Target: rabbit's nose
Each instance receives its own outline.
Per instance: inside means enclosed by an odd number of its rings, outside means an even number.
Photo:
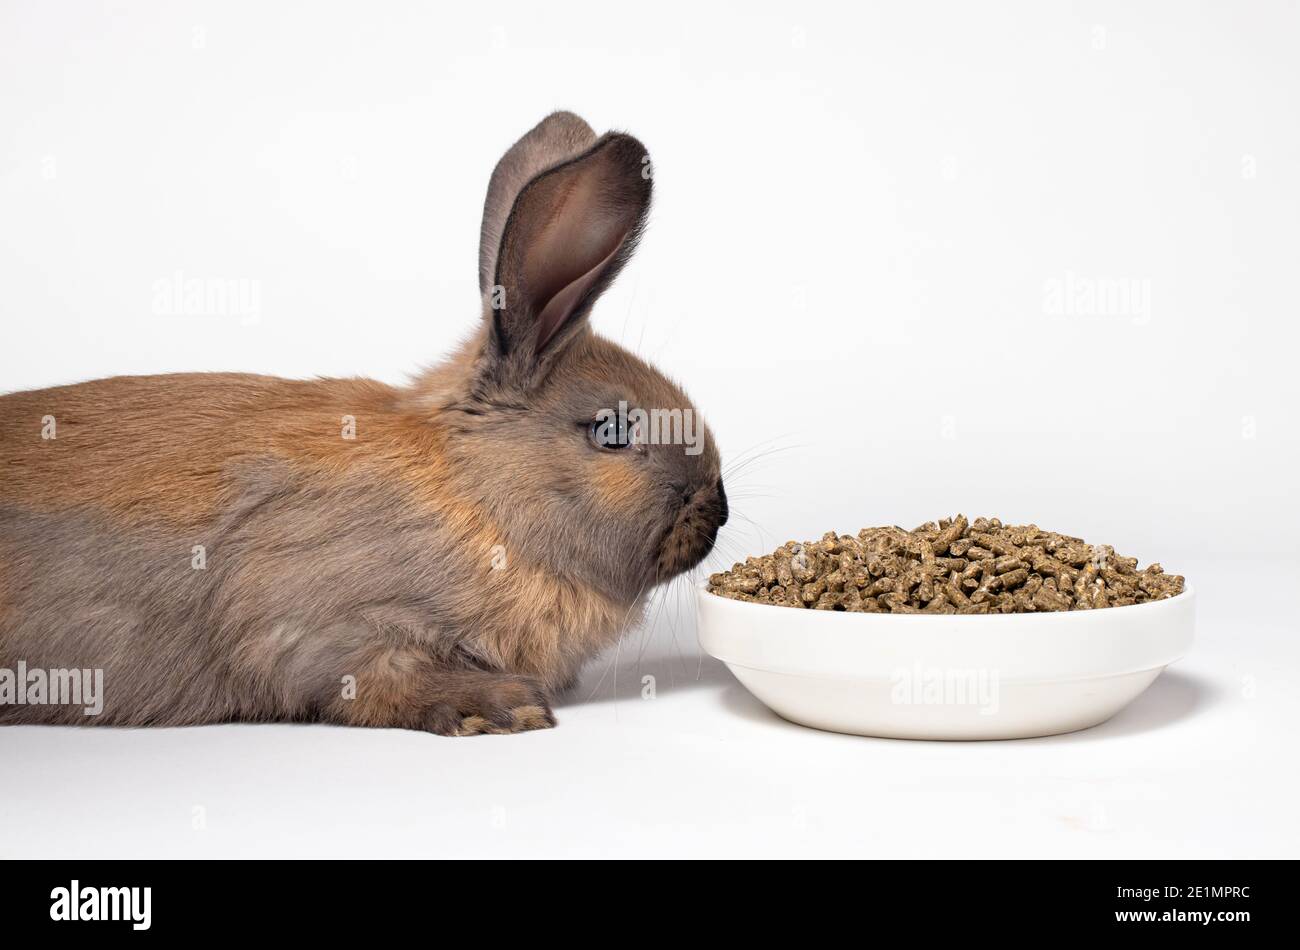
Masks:
[[[717,523],[717,527],[720,528],[727,523],[729,515],[729,506],[725,490],[722,479],[719,477],[716,484],[716,491],[718,508]]]

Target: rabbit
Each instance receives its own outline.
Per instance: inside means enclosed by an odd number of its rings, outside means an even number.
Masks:
[[[359,378],[300,380],[222,373],[119,377],[0,396],[0,668],[102,670],[104,699],[97,717],[73,705],[0,704],[0,722],[176,726],[224,722],[298,721],[420,730],[444,736],[515,733],[554,726],[553,699],[575,683],[582,666],[637,621],[652,587],[694,567],[708,554],[729,514],[716,445],[706,426],[696,452],[649,440],[608,415],[619,404],[699,415],[679,387],[634,354],[595,333],[588,324],[593,304],[629,259],[643,231],[653,188],[645,148],[627,133],[597,134],[575,114],[557,111],[506,151],[491,176],[482,219],[478,275],[483,304],[479,325],[451,356],[399,387]]]

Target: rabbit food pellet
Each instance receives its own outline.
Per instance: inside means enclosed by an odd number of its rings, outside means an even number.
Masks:
[[[1158,563],[1139,571],[1137,559],[1119,556],[1110,545],[1088,545],[1079,538],[1041,530],[1035,525],[1005,525],[997,518],[968,519],[961,515],[927,523],[909,532],[896,526],[861,529],[857,536],[826,533],[820,541],[785,544],[770,555],[751,558],[709,578],[709,592],[733,599],[788,607],[877,613],[984,614],[1097,609],[1137,604],[1172,597],[1184,591],[1184,577],[1166,574]]]

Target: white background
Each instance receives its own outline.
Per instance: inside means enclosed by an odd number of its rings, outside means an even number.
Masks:
[[[1202,594],[1195,653],[1111,724],[1073,738],[964,746],[895,743],[818,734],[776,721],[696,647],[684,586],[667,591],[618,655],[599,659],[551,733],[468,741],[308,727],[233,727],[148,733],[18,729],[0,732],[6,779],[0,792],[0,854],[952,854],[1295,855],[1295,578],[1297,422],[1297,223],[1300,219],[1300,9],[1295,2],[1095,4],[550,4],[6,3],[0,21],[0,392],[125,373],[236,369],[292,376],[367,375],[397,383],[447,351],[477,317],[477,230],[488,173],[510,142],[555,107],[640,136],[654,158],[657,203],[640,254],[597,308],[594,324],[685,382],[733,462],[755,459],[729,482],[737,514],[720,544],[727,557],[870,523],[913,524],[959,510],[1075,533],[1188,575]],[[156,286],[177,277],[256,287],[256,317],[160,314]],[[1072,289],[1136,287],[1144,297],[1108,313]],[[657,676],[657,699],[641,699],[641,676]]]

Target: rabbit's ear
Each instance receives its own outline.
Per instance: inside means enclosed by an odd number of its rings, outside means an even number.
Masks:
[[[526,184],[539,174],[586,151],[595,143],[597,136],[583,119],[570,112],[558,111],[548,116],[516,142],[500,159],[492,174],[485,202],[481,230],[479,262],[479,291],[484,294],[494,285],[497,257],[505,224],[516,199]]]
[[[493,278],[486,294],[490,314],[489,341],[491,372],[500,381],[529,385],[541,378],[568,341],[578,334],[595,299],[611,283],[633,251],[650,205],[651,181],[646,150],[634,137],[610,132],[576,156],[536,175],[521,188],[503,228]]]

